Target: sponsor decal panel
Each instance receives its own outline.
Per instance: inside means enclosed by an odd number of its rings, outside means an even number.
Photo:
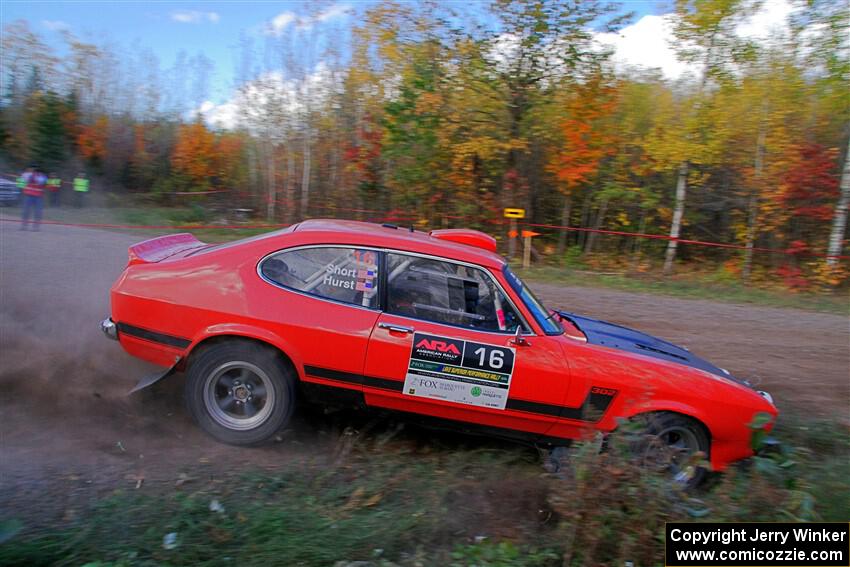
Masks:
[[[505,409],[508,397],[515,359],[515,349],[453,338],[415,332],[403,392],[408,395],[496,409]]]

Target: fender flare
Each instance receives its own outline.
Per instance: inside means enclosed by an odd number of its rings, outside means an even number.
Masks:
[[[239,337],[253,340],[267,344],[279,351],[291,362],[300,380],[303,376],[303,361],[294,345],[278,334],[260,327],[238,323],[223,323],[209,326],[196,336],[183,355],[181,362],[185,362],[200,344],[218,337]]]
[[[209,340],[219,337],[238,337],[253,340],[269,345],[282,353],[292,364],[299,380],[303,377],[303,363],[297,352],[290,343],[278,335],[262,328],[249,325],[226,323],[213,325],[207,327],[193,339],[173,365],[166,370],[149,374],[140,379],[136,385],[128,394],[133,394],[145,389],[173,375],[179,370],[183,370],[189,358],[198,346]]]
[[[671,400],[652,400],[652,401],[639,404],[629,407],[622,417],[630,419],[643,414],[659,412],[670,412],[680,414],[693,419],[697,421],[704,426],[712,442],[713,442],[717,435],[716,431],[711,428],[709,416],[705,412],[689,404]]]

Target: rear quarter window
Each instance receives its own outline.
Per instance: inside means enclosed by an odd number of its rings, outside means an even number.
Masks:
[[[279,286],[325,299],[370,308],[378,308],[379,301],[378,254],[371,250],[343,247],[317,247],[283,251],[272,255],[263,260],[260,266],[260,274],[267,280]]]

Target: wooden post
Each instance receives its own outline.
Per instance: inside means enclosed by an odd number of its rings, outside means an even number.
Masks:
[[[529,230],[523,230],[521,234],[524,242],[523,261],[523,269],[530,269],[532,246],[532,238],[540,234]]]

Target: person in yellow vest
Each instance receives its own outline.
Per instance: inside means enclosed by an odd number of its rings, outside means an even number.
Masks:
[[[50,198],[50,207],[60,207],[60,196],[61,180],[55,173],[51,173],[47,180],[47,188]]]
[[[85,197],[89,190],[89,181],[86,177],[86,173],[80,172],[74,180],[73,183],[73,187],[75,194],[75,205],[78,209],[85,205]]]

